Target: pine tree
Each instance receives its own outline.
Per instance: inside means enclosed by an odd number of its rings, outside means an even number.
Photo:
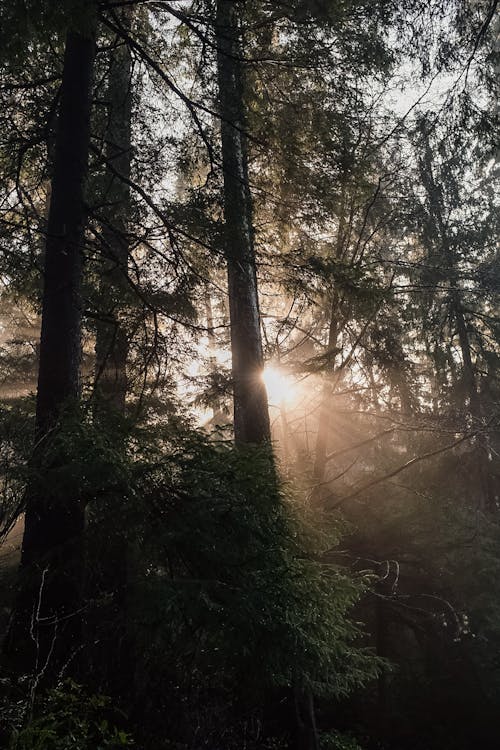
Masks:
[[[101,269],[100,296],[103,305],[96,333],[96,386],[98,399],[113,407],[120,413],[124,413],[127,388],[127,359],[129,344],[122,311],[128,290],[126,278],[130,256],[129,224],[131,211],[130,188],[132,147],[131,140],[132,116],[132,61],[131,52],[126,42],[118,38],[114,40],[114,47],[110,55],[107,91],[108,108],[105,136],[105,156],[107,171],[107,183],[103,192],[104,210],[102,236],[106,262]],[[125,30],[130,30],[133,15],[131,9],[125,9],[121,22]]]
[[[85,208],[84,195],[89,145],[92,80],[95,46],[91,8],[85,28],[67,30],[62,86],[55,147],[55,159],[45,251],[45,267],[36,416],[36,439],[32,465],[32,478],[27,489],[20,589],[6,649],[15,660],[41,679],[56,674],[66,660],[73,657],[79,645],[81,592],[82,538],[84,523],[84,510],[78,498],[62,497],[55,487],[49,487],[44,479],[51,444],[67,409],[78,401],[80,380],[82,259],[84,251]]]
[[[252,200],[249,181],[246,122],[243,97],[245,82],[243,73],[239,5],[227,0],[218,0],[217,7],[216,32],[218,76],[224,182],[224,239],[228,276],[234,404],[234,433],[237,442],[258,444],[270,440],[270,427],[266,391],[262,377],[263,359],[254,242]]]

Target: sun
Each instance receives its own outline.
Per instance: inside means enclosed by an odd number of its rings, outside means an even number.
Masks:
[[[264,368],[262,376],[267,392],[270,406],[279,406],[282,404],[289,404],[295,397],[295,385],[291,378],[276,366],[269,365]]]

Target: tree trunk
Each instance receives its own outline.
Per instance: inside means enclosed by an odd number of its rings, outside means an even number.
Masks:
[[[311,689],[300,689],[295,681],[294,686],[294,698],[297,732],[295,744],[296,750],[319,750],[319,740],[315,714],[314,699]]]
[[[103,227],[103,236],[107,261],[103,269],[100,284],[100,292],[102,319],[97,327],[96,340],[96,372],[95,385],[98,402],[121,413],[125,411],[127,384],[126,368],[128,353],[128,338],[120,314],[127,292],[126,276],[129,253],[128,225],[130,210],[130,188],[120,177],[131,178],[131,130],[132,100],[131,83],[132,63],[130,50],[126,44],[119,43],[111,54],[108,84],[108,116],[105,152],[107,162],[113,169],[109,176],[104,198],[107,205]],[[124,14],[124,23],[130,27],[130,13]]]
[[[100,318],[96,331],[95,353],[94,414],[108,433],[115,428],[116,418],[126,414],[127,378],[127,363],[129,352],[129,339],[124,320],[129,294],[127,276],[130,253],[130,227],[131,195],[130,186],[132,154],[132,58],[129,45],[117,37],[110,55],[107,76],[107,117],[104,154],[107,165],[107,177],[103,198],[104,207],[102,214],[103,261],[99,283]],[[123,522],[124,512],[123,499],[112,494],[97,505],[88,520],[98,534],[104,530],[108,553],[87,573],[86,590],[91,598],[97,591],[102,592],[103,603],[96,613],[97,619],[90,618],[87,624],[89,636],[97,645],[92,651],[92,671],[111,692],[123,690],[124,685],[133,690],[136,645],[129,629],[131,558],[126,529]],[[114,11],[122,28],[130,34],[134,13],[133,6]],[[114,439],[119,444],[119,433]]]
[[[330,488],[325,483],[328,442],[331,420],[331,412],[334,387],[332,380],[335,372],[335,362],[339,331],[339,300],[337,292],[334,290],[331,303],[329,333],[327,347],[328,360],[326,367],[326,379],[322,390],[321,403],[314,457],[313,474],[314,486],[311,499],[314,505],[320,505],[331,492]]]
[[[240,32],[238,16],[238,3],[231,0],[218,0],[216,25],[217,41],[217,56],[224,184],[225,250],[227,265],[231,331],[232,366],[234,397],[234,430],[236,443],[262,443],[270,440],[270,425],[266,390],[262,377],[263,359],[252,218],[252,202],[249,188],[243,93],[244,87]]]
[[[311,497],[313,504],[321,504],[331,490],[323,484],[326,473],[328,439],[330,430],[332,398],[334,394],[334,385],[333,380],[335,373],[335,364],[339,334],[341,329],[340,312],[340,297],[337,289],[334,285],[331,293],[330,316],[327,347],[326,379],[322,391],[320,413],[315,447],[313,471],[313,480],[315,485]],[[345,181],[342,182],[339,210],[339,222],[334,253],[337,260],[341,259],[346,239],[345,235],[347,190]]]
[[[84,526],[84,509],[79,501],[43,484],[44,458],[56,432],[63,408],[78,399],[81,343],[81,287],[85,216],[84,195],[88,158],[92,83],[95,43],[92,32],[67,32],[46,245],[39,371],[36,416],[36,440],[33,462],[34,477],[28,486],[22,551],[20,588],[6,650],[18,664],[35,673],[38,680],[53,675],[78,649],[80,616],[82,537]],[[53,460],[64,462],[64,455]]]

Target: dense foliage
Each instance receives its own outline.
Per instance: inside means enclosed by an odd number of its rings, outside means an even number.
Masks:
[[[500,389],[498,130],[499,17],[497,0],[289,0],[96,1],[0,0],[0,527],[0,634],[4,640],[0,677],[0,743],[9,750],[117,748],[357,750],[485,750],[498,745],[500,526]]]

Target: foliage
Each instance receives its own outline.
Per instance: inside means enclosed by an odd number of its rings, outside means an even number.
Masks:
[[[116,750],[134,745],[132,737],[115,722],[123,723],[123,719],[113,707],[111,699],[102,695],[90,694],[80,685],[70,680],[66,680],[55,688],[46,692],[37,699],[33,715],[22,728],[13,731],[8,750]]]
[[[321,734],[319,743],[321,750],[362,750],[361,746],[357,741],[354,736],[349,733],[344,733],[336,731],[326,732]]]
[[[278,487],[268,447],[237,449],[216,435],[211,438],[180,426],[147,434],[138,432],[128,446],[134,458],[130,471],[129,500],[120,504],[120,526],[112,511],[95,508],[91,537],[99,551],[105,538],[110,551],[117,536],[126,541],[128,586],[126,636],[135,653],[130,657],[140,675],[139,698],[154,711],[155,695],[167,696],[173,717],[179,718],[175,707],[178,701],[188,728],[190,721],[209,722],[214,732],[218,722],[230,726],[235,717],[250,710],[261,711],[268,695],[288,693],[298,681],[318,695],[340,696],[374,678],[379,664],[369,651],[356,644],[358,630],[348,613],[366,585],[364,578],[353,579],[341,568],[319,562],[318,552],[337,543],[338,531],[333,525],[319,533],[317,525],[286,488]],[[91,563],[97,571],[104,561],[97,558]]]
[[[104,431],[98,419],[93,419],[87,408],[68,403],[61,414],[59,421],[48,437],[37,446],[33,459],[26,468],[26,481],[33,484],[40,489],[42,496],[50,496],[62,498],[71,497],[84,505],[112,492],[125,492],[128,484],[127,462],[123,452],[121,436],[126,429],[126,420],[117,418],[112,421],[113,439]]]
[[[14,749],[118,747],[131,741],[115,727],[112,704],[124,706],[144,748],[285,748],[293,741],[295,690],[315,699],[320,742],[324,750],[358,750],[356,736],[336,730],[360,726],[372,746],[419,748],[497,747],[500,619],[498,498],[500,493],[498,257],[498,168],[495,164],[498,65],[496,3],[489,0],[376,0],[253,0],[239,3],[246,140],[265,355],[294,382],[299,398],[272,405],[275,462],[268,447],[235,449],[229,427],[217,433],[194,428],[185,417],[191,406],[213,406],[213,424],[228,420],[232,381],[227,362],[230,334],[224,252],[223,162],[216,66],[215,0],[172,3],[0,0],[2,32],[0,106],[0,384],[0,540],[24,507],[27,485],[59,512],[72,502],[86,510],[82,661],[72,666],[94,693],[69,682],[38,697],[34,719],[16,735]],[[94,4],[99,10],[84,258],[82,401],[62,407],[57,424],[32,450],[41,286],[64,42],[67,27],[87,33]],[[127,401],[122,415],[104,407],[94,392],[95,340],[106,326],[110,340],[125,338]],[[111,143],[113,57],[124,53],[131,65],[124,79],[132,109],[122,127],[133,139],[126,147]],[[119,189],[109,158],[115,147],[130,153],[130,169]],[[19,724],[25,701],[7,707]],[[276,480],[278,466],[290,483]],[[12,569],[1,588],[11,588]]]
[[[29,399],[3,405],[0,409],[0,537],[8,530],[20,511],[23,503],[23,497],[25,482],[26,465],[28,461],[30,441],[33,429],[33,401]]]

